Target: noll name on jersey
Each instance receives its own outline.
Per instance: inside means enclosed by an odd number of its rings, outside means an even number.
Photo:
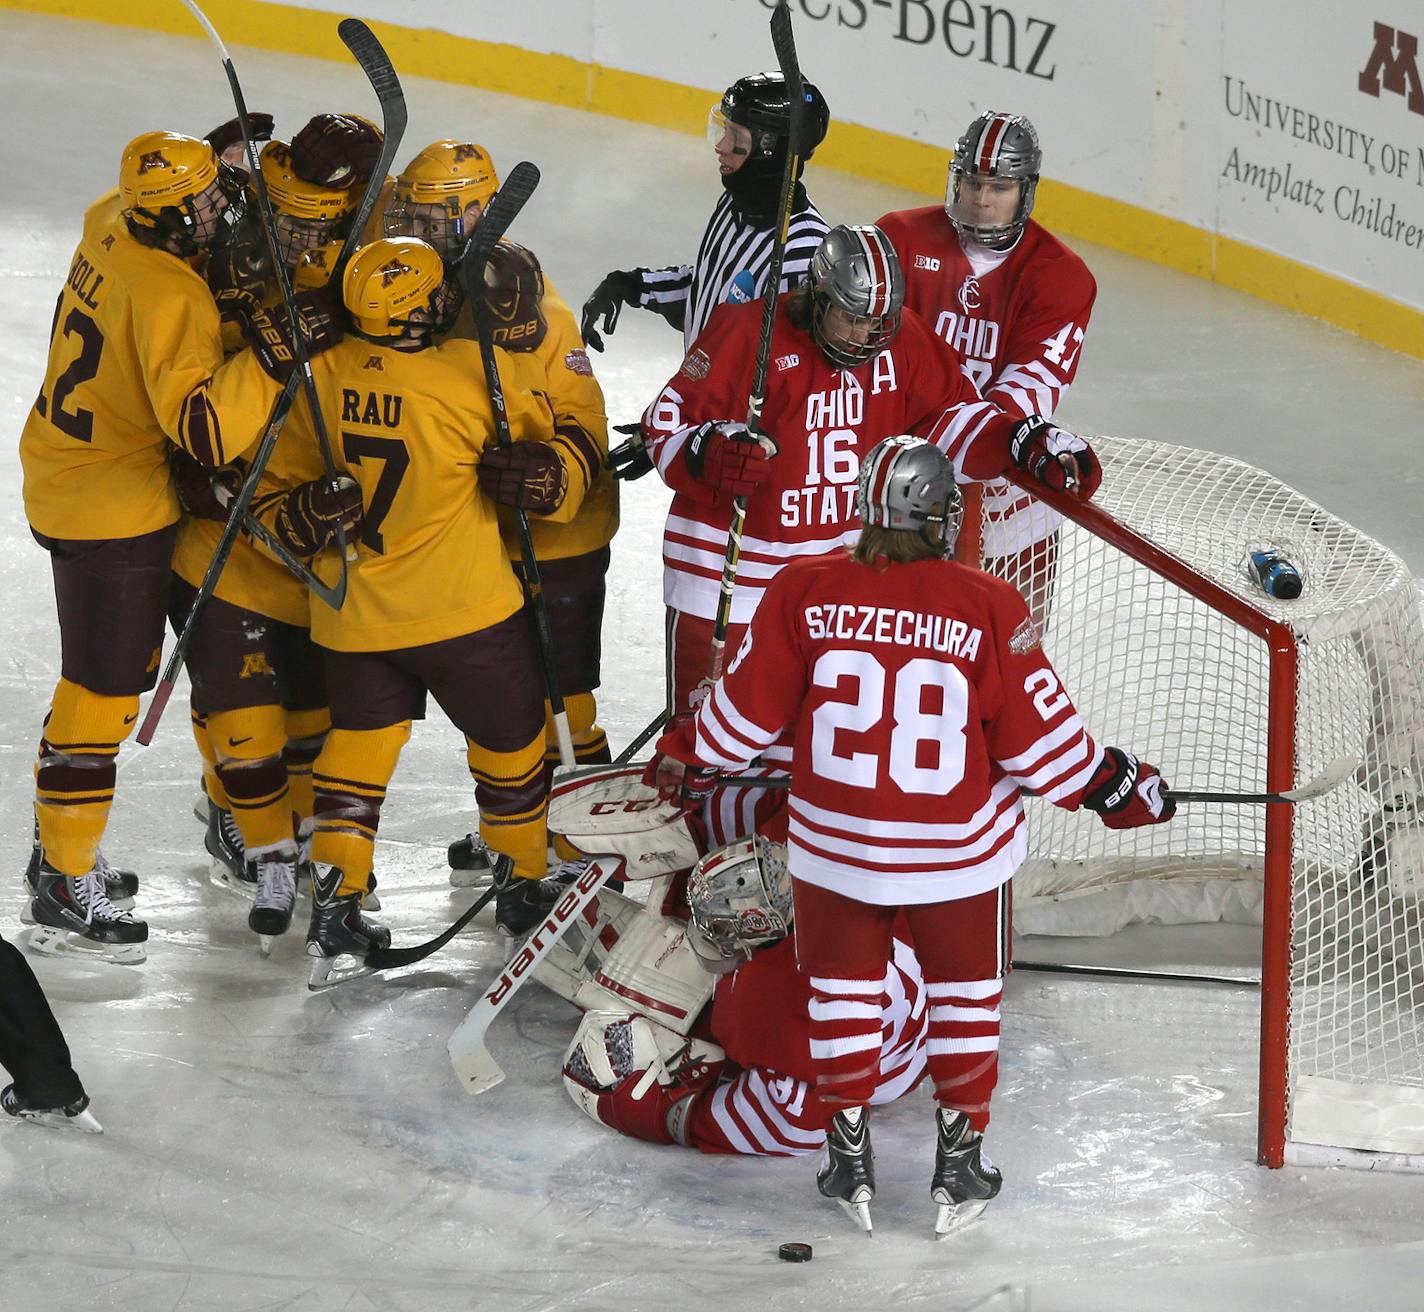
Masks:
[[[982,631],[962,621],[943,616],[901,609],[826,603],[807,607],[804,614],[808,636],[814,640],[834,639],[921,648],[973,661],[977,655],[982,641]]]

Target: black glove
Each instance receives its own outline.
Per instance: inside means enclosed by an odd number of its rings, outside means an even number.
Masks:
[[[283,304],[270,310],[260,310],[243,323],[243,334],[264,370],[276,381],[285,384],[296,365],[293,327]],[[339,310],[340,292],[328,284],[323,287],[300,292],[293,298],[309,357],[314,357],[340,342],[345,335],[344,320]]]
[[[583,307],[581,321],[581,334],[587,346],[600,352],[605,349],[598,330],[598,319],[602,318],[601,331],[610,334],[614,331],[623,305],[635,306],[642,289],[644,269],[630,271],[614,271],[607,275],[586,301]]]
[[[481,455],[477,467],[477,477],[481,488],[497,503],[538,514],[548,514],[558,509],[567,491],[567,471],[554,448],[547,443],[531,440],[515,442],[510,447],[487,447]]]
[[[613,431],[627,436],[628,440],[611,450],[605,460],[605,467],[612,472],[617,481],[635,481],[652,472],[654,467],[645,445],[641,423],[615,425]]]
[[[239,121],[235,116],[207,133],[205,139],[221,159],[234,146],[243,145],[243,137]],[[247,117],[253,143],[258,144],[271,140],[275,121],[270,114],[249,111]],[[242,158],[228,163],[240,163],[245,167],[245,149]]]
[[[235,495],[242,482],[242,475],[236,467],[228,466],[212,469],[204,466],[181,448],[174,447],[169,450],[170,470],[175,491],[183,511],[190,517],[225,522],[228,517],[227,502],[220,493],[225,493],[228,500]]]
[[[1176,803],[1162,794],[1166,784],[1155,767],[1116,747],[1106,747],[1103,760],[1090,780],[1081,805],[1098,813],[1104,825],[1115,830],[1163,823],[1171,819],[1176,811]]]
[[[362,523],[363,509],[360,487],[352,478],[342,475],[334,482],[324,478],[299,485],[288,493],[278,509],[275,524],[276,536],[292,551],[299,556],[313,556],[335,541],[337,525],[341,525],[348,538],[354,536]]]
[[[291,141],[291,159],[293,172],[304,181],[321,187],[347,187],[364,186],[376,166],[383,143],[382,133],[375,125],[355,115],[323,113],[313,117]]]

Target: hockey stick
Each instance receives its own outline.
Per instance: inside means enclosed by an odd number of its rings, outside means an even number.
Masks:
[[[338,585],[328,585],[312,571],[308,564],[293,552],[261,521],[249,511],[243,517],[242,528],[248,535],[261,542],[276,559],[297,579],[334,609],[339,609],[344,599],[346,580],[344,572]],[[234,494],[215,484],[214,495],[220,505],[226,509],[230,507]]]
[[[445,930],[435,937],[421,944],[405,948],[381,947],[374,946],[368,950],[364,965],[373,970],[391,969],[411,965],[423,960],[442,948],[472,920],[496,896],[497,888],[493,885],[486,890]]]
[[[635,754],[662,729],[669,717],[669,711],[664,706],[654,718],[614,759],[613,764],[627,764]]]
[[[280,250],[275,218],[252,133],[244,94],[232,60],[219,34],[195,0],[182,1],[203,28],[218,52],[233,96],[237,119],[243,138],[251,183],[256,198],[259,217],[278,290],[292,331],[292,347],[302,387],[307,399],[329,489],[335,495],[340,486],[311,366],[310,352],[296,307],[289,275]],[[347,562],[355,558],[354,548],[348,548],[344,528],[338,519],[335,525],[336,542],[341,563],[340,577],[337,583],[314,589],[321,600],[338,610],[344,601],[347,585]]]
[[[1077,964],[1051,963],[1013,960],[1012,968],[1019,971],[1158,981],[1219,984],[1238,987],[1261,987],[1260,976],[1232,976],[1204,973],[1157,971],[1149,969],[1116,968]]]
[[[478,341],[491,403],[499,447],[507,449],[513,445],[490,329],[488,304],[484,292],[485,269],[493,250],[537,186],[541,176],[535,165],[523,161],[515,166],[484,211],[462,258],[467,293],[471,299]],[[566,769],[575,763],[570,727],[554,661],[551,631],[527,514],[517,507],[515,513],[519,539],[524,589],[533,616],[543,673],[559,747],[560,763]]]
[[[780,284],[798,177],[805,104],[804,86],[793,38],[788,0],[779,0],[769,24],[777,61],[787,87],[789,114],[787,156],[783,172],[777,231],[766,278],[763,315],[745,426],[755,434],[764,407],[767,378]],[[747,509],[747,498],[741,496],[734,498],[710,651],[708,685],[716,682],[724,670],[726,644]]]
[[[245,479],[230,507],[227,522],[136,736],[139,745],[149,746],[174,688],[202,607],[212,594],[228,559],[260,478],[294,401],[299,381],[295,371],[274,405]],[[338,278],[359,242],[359,236],[370,216],[405,130],[407,115],[405,100],[393,68],[383,48],[363,22],[349,18],[338,25],[338,31],[367,76],[382,108],[384,138],[378,160],[354,215],[332,276]]]
[[[464,1020],[451,1035],[447,1046],[452,1066],[465,1091],[473,1096],[486,1091],[504,1080],[504,1072],[486,1047],[486,1033],[495,1019],[584,910],[611,875],[615,875],[623,863],[617,857],[595,857],[572,885],[567,889],[539,927],[529,935],[492,984],[485,989]]]
[[[1234,804],[1292,804],[1317,798],[1335,789],[1355,772],[1359,763],[1358,758],[1342,756],[1332,761],[1321,773],[1300,787],[1286,791],[1248,793],[1223,791],[1180,789],[1162,789],[1162,797],[1173,802],[1220,802]],[[718,786],[736,786],[787,789],[792,781],[786,776],[765,778],[731,775],[723,775],[717,781]]]

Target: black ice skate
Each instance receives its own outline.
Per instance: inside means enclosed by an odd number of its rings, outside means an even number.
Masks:
[[[69,1128],[92,1134],[103,1133],[102,1126],[88,1110],[90,1099],[82,1093],[76,1101],[60,1106],[43,1105],[18,1092],[13,1083],[0,1090],[0,1110],[13,1117],[56,1128]]]
[[[364,960],[372,946],[389,947],[391,935],[387,928],[361,916],[361,894],[337,895],[344,875],[339,867],[318,865],[312,870],[312,912],[307,941],[307,955],[313,959],[308,987],[314,990],[340,983],[369,972]]]
[[[487,886],[493,875],[494,857],[478,833],[471,833],[448,844],[447,853],[451,872],[449,878],[450,885],[457,888]]]
[[[563,893],[563,887],[549,880],[530,879],[515,875],[513,859],[504,854],[496,854],[492,881],[496,891],[495,923],[500,932],[513,939],[522,938],[535,929],[544,919]]]
[[[835,1114],[827,1135],[827,1154],[817,1176],[817,1185],[822,1194],[837,1201],[869,1237],[873,1234],[869,1205],[875,1194],[874,1156],[869,1134],[868,1109],[852,1108]]]
[[[938,1107],[936,1161],[931,1187],[931,1198],[938,1206],[935,1228],[936,1239],[963,1228],[978,1217],[990,1201],[1000,1192],[1002,1175],[982,1151],[982,1135],[971,1128],[967,1115]]]
[[[34,925],[27,943],[31,950],[44,955],[86,955],[121,964],[137,964],[145,960],[148,924],[115,907],[105,892],[104,883],[97,870],[77,879],[65,877],[42,861],[38,878],[38,887],[22,920]]]
[[[270,954],[273,939],[287,932],[291,922],[296,898],[296,851],[287,847],[268,853],[256,860],[257,880],[254,902],[248,916],[249,928],[259,936],[259,946],[263,957]]]
[[[247,899],[253,897],[257,882],[256,863],[247,861],[242,836],[231,812],[208,801],[208,824],[204,845],[211,858],[209,872],[210,880],[217,886]]]
[[[104,881],[106,893],[111,903],[119,910],[132,909],[139,887],[139,878],[135,872],[116,869],[109,863],[100,850],[95,851],[95,869]],[[25,875],[31,898],[37,892],[40,868],[43,861],[43,854],[36,824],[31,854]]]

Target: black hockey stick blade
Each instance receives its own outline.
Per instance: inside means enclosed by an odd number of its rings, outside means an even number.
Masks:
[[[542,175],[537,166],[527,161],[521,161],[510,171],[482,214],[461,261],[469,273],[477,260],[481,270],[496,245],[503,237],[539,184]],[[473,296],[473,284],[466,289]]]
[[[427,958],[442,948],[457,934],[495,897],[497,889],[492,886],[486,890],[442,933],[424,943],[407,948],[371,947],[365,958],[365,965],[373,970],[391,969],[415,964]]]
[[[1014,959],[1012,969],[1020,971],[1153,981],[1217,984],[1245,988],[1260,988],[1261,982],[1259,975],[1226,975],[1201,972],[1175,972],[1143,968],[1139,969],[1076,964],[1025,961]]]

